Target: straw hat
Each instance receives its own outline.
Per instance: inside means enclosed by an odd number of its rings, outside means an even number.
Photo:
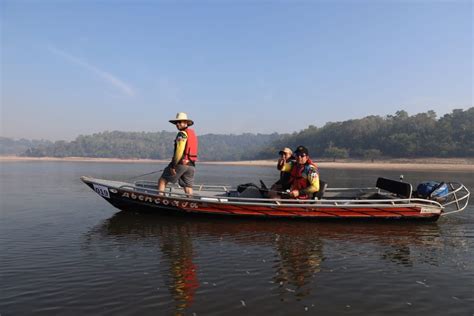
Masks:
[[[176,119],[172,120],[169,120],[170,123],[175,124],[180,121],[187,121],[188,126],[192,126],[194,124],[193,120],[189,119],[188,118],[187,114],[183,112],[180,112],[176,114]]]

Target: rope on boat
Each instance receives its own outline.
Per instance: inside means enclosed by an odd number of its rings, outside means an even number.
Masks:
[[[160,172],[161,172],[165,169],[160,169],[162,170],[159,170],[148,173],[143,174],[136,176],[126,179],[127,181],[130,180],[142,177],[148,175],[154,174]]]

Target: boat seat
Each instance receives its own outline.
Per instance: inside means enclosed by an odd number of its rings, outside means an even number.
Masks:
[[[328,185],[326,182],[320,180],[319,182],[320,188],[318,192],[314,193],[313,198],[319,200],[322,198]]]
[[[411,198],[412,192],[412,188],[411,184],[405,182],[388,179],[380,177],[381,178],[378,178],[376,183],[376,187],[382,190],[395,194],[400,197],[405,198]]]

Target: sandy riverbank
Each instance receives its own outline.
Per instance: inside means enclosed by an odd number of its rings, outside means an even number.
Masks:
[[[350,160],[342,160],[334,162],[330,161],[319,161],[317,165],[321,168],[340,169],[370,169],[393,170],[409,170],[413,171],[420,170],[455,171],[459,171],[474,172],[474,159],[467,159],[451,158],[447,159],[433,158],[431,159],[392,159],[388,160],[371,162],[372,161]],[[202,162],[202,164],[232,165],[253,166],[276,166],[276,160],[258,160],[256,161],[217,162]]]
[[[344,169],[372,169],[395,170],[427,170],[450,171],[459,171],[474,172],[474,159],[462,158],[419,158],[415,159],[391,159],[372,162],[359,160],[342,160],[334,162],[330,161],[318,161],[319,168]],[[134,159],[102,158],[68,157],[63,158],[47,157],[29,157],[7,156],[0,156],[0,162],[54,161],[69,162],[93,162],[116,163],[168,163],[170,160]],[[254,166],[276,166],[276,160],[253,160],[251,161],[241,161],[213,162],[209,161],[203,162],[199,162],[199,164],[216,165]]]

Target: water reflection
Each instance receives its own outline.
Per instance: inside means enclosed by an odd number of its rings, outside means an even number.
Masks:
[[[276,270],[274,280],[279,286],[280,299],[284,300],[288,293],[293,293],[299,299],[310,294],[310,281],[313,276],[321,270],[321,264],[323,260],[323,242],[318,238],[312,238],[308,239],[300,238],[293,236],[284,234],[278,235],[275,241],[275,249],[280,257],[280,261]]]
[[[357,252],[366,251],[388,263],[409,267],[418,262],[438,266],[436,251],[442,248],[441,233],[437,223],[362,223],[289,221],[230,218],[171,216],[120,212],[108,219],[88,233],[89,243],[98,238],[120,240],[134,247],[140,240],[147,243],[151,241],[158,246],[160,254],[160,265],[169,267],[160,270],[175,303],[175,314],[182,314],[191,306],[200,287],[199,276],[199,266],[195,263],[200,254],[195,251],[202,240],[217,242],[226,241],[245,248],[256,246],[268,247],[275,253],[277,258],[271,272],[272,278],[268,281],[275,285],[273,289],[282,301],[293,298],[299,300],[311,294],[319,275],[335,267],[325,264],[326,257],[343,256],[352,257],[357,256]],[[238,258],[234,260],[249,260],[245,258]]]
[[[169,268],[169,278],[166,278],[168,287],[176,303],[176,314],[179,314],[192,304],[196,290],[199,286],[197,275],[197,268],[193,261],[194,254],[191,233],[183,226],[166,226],[162,225],[157,227],[159,231],[160,241],[159,240],[160,247],[165,263]]]
[[[411,251],[409,246],[405,245],[401,245],[391,246],[389,247],[382,253],[381,258],[398,264],[410,267],[413,266],[413,261],[411,258]]]

